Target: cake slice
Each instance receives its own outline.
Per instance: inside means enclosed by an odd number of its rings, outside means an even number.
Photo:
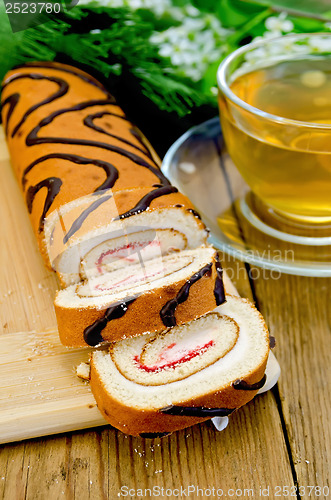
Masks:
[[[164,434],[201,422],[214,416],[226,416],[252,399],[265,382],[265,370],[269,352],[269,335],[262,316],[248,300],[232,296],[227,296],[227,301],[213,311],[184,325],[176,326],[161,333],[153,334],[127,339],[114,343],[108,351],[94,351],[91,355],[91,388],[101,413],[110,424],[128,434],[148,437],[155,433]]]
[[[224,293],[221,268],[216,250],[211,247],[206,246],[152,259],[120,268],[108,273],[99,275],[57,292],[55,300],[55,309],[60,339],[64,345],[75,347],[87,345],[95,346],[104,341],[110,342],[151,332],[156,332],[194,319],[213,309],[224,301]]]
[[[52,268],[58,273],[63,286],[67,286],[94,275],[103,273],[131,263],[149,259],[177,251],[199,247],[206,244],[208,233],[203,223],[186,197],[178,192],[174,186],[155,185],[151,187],[138,188],[114,192],[107,190],[72,201],[51,214],[45,222],[45,244]]]

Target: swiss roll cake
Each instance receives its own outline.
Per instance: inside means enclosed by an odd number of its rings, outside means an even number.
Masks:
[[[177,251],[196,248],[205,244],[207,236],[206,228],[186,197],[178,192],[174,186],[155,185],[151,188],[141,187],[119,191],[107,190],[77,199],[52,212],[45,222],[45,240],[50,261],[53,268],[58,274],[63,285],[67,286],[93,275],[103,273],[141,260],[145,260]]]
[[[266,381],[265,372],[269,349],[269,335],[262,316],[248,300],[226,295],[227,301],[216,309],[188,323],[170,328],[160,333],[146,335],[120,341],[112,344],[108,350],[94,351],[91,356],[91,370],[90,374],[91,388],[101,412],[109,423],[127,434],[151,437],[155,433],[164,434],[193,425],[215,416],[227,416],[253,398]]]
[[[202,247],[192,250],[187,250],[119,268],[111,272],[99,275],[58,291],[54,302],[60,338],[64,345],[77,347],[87,345],[95,346],[103,342],[110,342],[151,332],[161,331],[168,327],[179,325],[198,317],[213,309],[225,301],[221,268],[216,251],[211,247]]]
[[[31,62],[13,69],[6,76],[3,82],[1,99],[2,109],[2,117],[12,164],[24,195],[34,231],[46,263],[50,265],[44,239],[45,218],[68,203],[90,194],[109,190],[116,191],[140,187],[169,187],[170,183],[161,172],[158,159],[139,130],[128,120],[112,95],[96,79],[77,68],[54,62]]]
[[[74,67],[52,62],[31,62],[13,69],[6,75],[2,87],[2,118],[13,167],[24,196],[34,232],[46,265],[57,273],[62,287],[56,294],[54,303],[61,343],[69,347],[99,346],[91,355],[90,381],[92,390],[100,410],[108,422],[125,433],[147,437],[156,434],[166,434],[216,416],[229,415],[252,398],[263,384],[269,349],[268,332],[262,317],[250,302],[224,293],[222,268],[216,250],[207,244],[208,231],[190,201],[173,186],[160,170],[158,158],[144,136],[127,118],[112,95],[93,77]]]

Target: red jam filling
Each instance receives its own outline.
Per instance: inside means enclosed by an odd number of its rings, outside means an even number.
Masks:
[[[118,248],[108,250],[108,251],[104,252],[100,255],[95,263],[95,267],[96,267],[99,273],[102,273],[102,269],[103,261],[107,256],[112,256],[116,259],[123,259],[128,262],[135,262],[137,259],[131,255],[138,252],[143,248],[153,246],[161,246],[158,240],[154,240],[147,242],[139,242],[132,244],[128,244]]]
[[[175,347],[178,344],[173,343],[168,346],[160,353],[159,357],[159,361],[155,364],[151,366],[146,365],[141,362],[139,357],[137,354],[134,358],[134,362],[137,364],[138,368],[146,372],[156,372],[166,368],[173,368],[178,365],[189,361],[197,356],[202,354],[215,344],[214,340],[211,340],[202,346],[198,346],[195,348],[183,353],[181,357],[176,358],[171,361],[164,361],[165,354]]]
[[[99,291],[108,291],[113,289],[124,283],[128,282],[134,284],[140,281],[148,280],[148,279],[158,275],[164,271],[165,270],[163,270],[152,273],[145,273],[143,277],[139,279],[132,275],[125,278],[121,280],[106,287],[101,284],[97,284],[94,288]]]

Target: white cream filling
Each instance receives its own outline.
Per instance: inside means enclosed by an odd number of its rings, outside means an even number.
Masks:
[[[126,379],[118,370],[110,355],[100,351],[93,354],[97,362],[98,370],[102,375],[102,379],[106,389],[114,398],[128,405],[138,409],[159,408],[174,404],[204,395],[214,391],[220,390],[233,382],[246,376],[264,361],[268,352],[268,341],[267,334],[264,330],[264,323],[257,312],[252,309],[250,305],[244,303],[240,305],[241,299],[233,297],[228,297],[228,301],[214,310],[233,318],[239,327],[239,336],[234,348],[218,361],[182,380],[159,386],[146,386]],[[263,329],[263,332],[253,333],[257,329]],[[248,326],[249,321],[253,324]]]
[[[57,271],[61,273],[79,273],[80,262],[90,250],[106,240],[137,232],[137,231],[162,229],[172,228],[179,232],[185,233],[188,243],[188,248],[196,248],[204,244],[206,235],[205,231],[197,228],[196,224],[192,223],[192,214],[183,212],[179,209],[175,209],[169,208],[162,212],[161,210],[147,211],[136,215],[130,218],[117,221],[113,221],[107,226],[88,232],[81,240],[76,242],[73,246],[65,248],[51,263]]]
[[[202,368],[211,364],[226,354],[234,345],[237,340],[238,332],[238,326],[232,319],[216,314],[209,314],[191,322],[187,325],[168,330],[163,334],[156,335],[151,338],[145,338],[141,341],[139,337],[118,343],[112,348],[111,355],[118,369],[126,378],[145,385],[159,385],[186,378]]]
[[[169,254],[174,251],[183,250],[187,247],[187,241],[185,235],[168,228],[169,229],[148,230],[132,233],[119,238],[107,240],[94,248],[89,252],[85,256],[81,263],[80,270],[81,277],[85,279],[129,265],[150,260],[154,258]]]
[[[180,263],[188,257],[192,259],[192,263],[174,272],[170,275],[163,278],[157,279],[151,283],[131,287],[125,290],[110,294],[92,297],[88,296],[84,296],[80,297],[76,292],[77,285],[73,285],[57,292],[55,302],[57,306],[68,308],[82,308],[91,306],[103,309],[107,307],[111,304],[114,305],[126,299],[138,296],[143,293],[149,293],[151,290],[164,287],[180,281],[189,279],[192,275],[200,270],[204,266],[214,260],[216,251],[210,247],[200,249],[184,251],[176,255],[163,257],[164,261],[176,258]]]
[[[134,286],[135,291],[139,293],[139,286],[146,286],[171,274],[175,273],[191,264],[193,259],[189,256],[179,259],[178,256],[156,258],[137,264],[133,264],[106,274],[89,279],[86,283],[78,285],[76,292],[80,297],[93,297],[113,294],[117,294]]]

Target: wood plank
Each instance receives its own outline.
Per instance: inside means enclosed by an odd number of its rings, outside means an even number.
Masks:
[[[33,332],[22,332],[2,335],[1,340],[0,365],[2,369],[0,375],[0,443],[46,435],[105,424],[103,417],[99,413],[87,382],[80,380],[75,374],[75,368],[81,362],[88,361],[90,349],[66,349],[60,344],[57,330],[50,330],[39,333]]]
[[[6,500],[25,498],[29,500],[41,500],[45,498],[96,499],[116,498],[122,487],[151,489],[155,486],[166,488],[186,488],[192,484],[204,489],[209,487],[222,488],[224,492],[231,488],[247,489],[252,488],[257,497],[260,486],[274,488],[279,484],[293,485],[291,473],[281,428],[273,395],[269,393],[255,399],[234,415],[227,429],[218,433],[210,422],[177,432],[166,438],[151,440],[130,437],[108,427],[99,430],[71,433],[66,435],[28,441],[24,444],[6,446],[0,453],[0,469],[7,479],[0,487],[0,495]],[[273,446],[266,445],[273,442]]]
[[[330,304],[331,298],[330,278],[313,278],[283,275],[277,280],[257,280],[255,285],[261,311],[266,317],[278,340],[277,349],[277,356],[284,372],[279,382],[279,392],[296,473],[299,486],[315,485],[320,486],[329,485],[331,454],[331,429],[329,413],[330,408],[331,362],[330,342],[331,314]],[[301,498],[309,498],[308,490]]]

